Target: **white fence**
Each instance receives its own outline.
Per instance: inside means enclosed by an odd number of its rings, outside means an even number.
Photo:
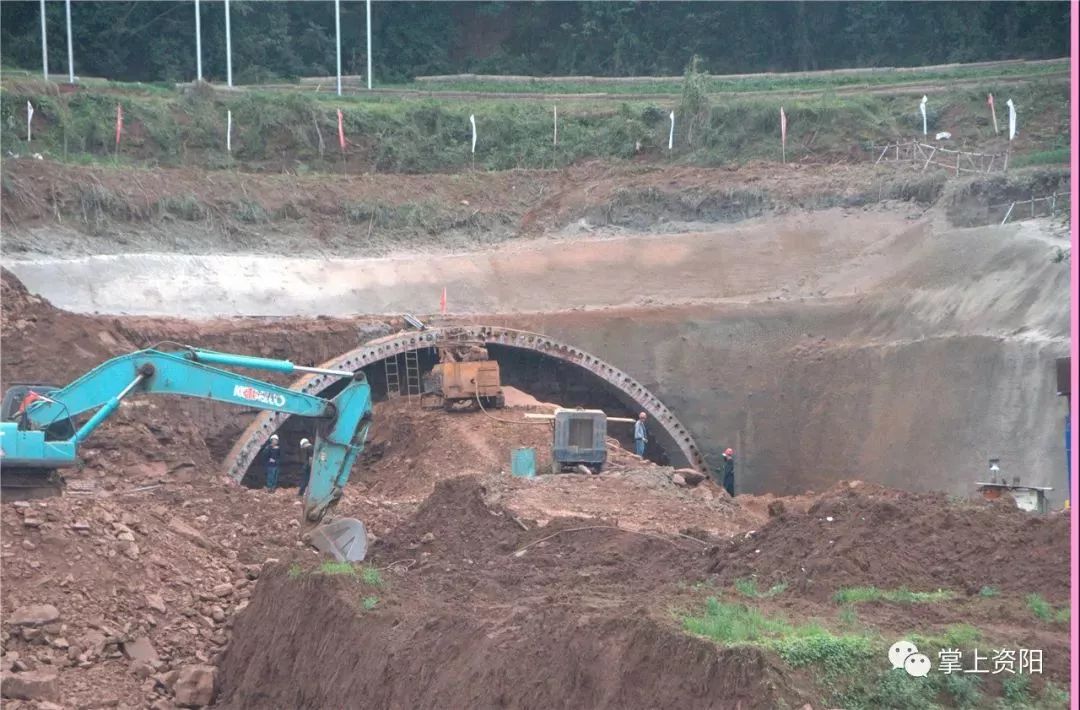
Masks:
[[[1009,153],[993,154],[954,150],[921,143],[917,141],[911,141],[871,147],[875,150],[881,149],[875,164],[886,162],[909,162],[924,172],[931,165],[947,169],[958,175],[962,173],[972,173],[981,174],[1007,171],[1008,167]]]

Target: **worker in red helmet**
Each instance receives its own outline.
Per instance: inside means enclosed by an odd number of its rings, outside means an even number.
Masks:
[[[722,469],[723,475],[722,479],[724,488],[732,498],[735,494],[734,487],[734,476],[735,464],[734,457],[735,453],[733,449],[729,447],[723,453],[723,457]]]

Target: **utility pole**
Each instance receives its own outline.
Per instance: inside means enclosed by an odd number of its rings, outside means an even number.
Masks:
[[[67,44],[69,75],[69,83],[74,84],[75,80],[73,61],[72,27],[71,18],[71,7],[70,0],[65,0],[66,20]]]
[[[46,82],[49,77],[48,62],[47,37],[46,26],[46,15],[45,0],[40,0],[41,37],[43,75]]]
[[[200,0],[194,0],[195,15],[196,48],[197,58],[197,81],[202,83],[203,77],[202,67],[201,36],[201,23]]]
[[[335,14],[336,48],[336,87],[338,96],[342,96],[341,63],[341,41],[340,18],[340,0],[334,0]]]
[[[231,32],[230,9],[230,0],[224,0],[225,14],[226,53],[227,73],[227,84],[229,88],[233,88],[231,49]]]
[[[366,39],[367,45],[366,49],[367,59],[367,87],[370,91],[373,87],[372,78],[372,35],[371,12],[371,0],[366,0]]]

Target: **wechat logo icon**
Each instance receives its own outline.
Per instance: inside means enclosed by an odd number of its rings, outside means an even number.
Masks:
[[[892,645],[887,653],[893,669],[903,669],[910,675],[914,677],[926,677],[931,669],[931,661],[926,655],[919,653],[917,648],[911,641],[901,640]]]

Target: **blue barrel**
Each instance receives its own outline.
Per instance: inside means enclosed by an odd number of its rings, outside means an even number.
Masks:
[[[530,447],[523,447],[513,450],[511,458],[511,472],[513,476],[531,478],[535,477],[536,473],[536,460],[535,449]]]

